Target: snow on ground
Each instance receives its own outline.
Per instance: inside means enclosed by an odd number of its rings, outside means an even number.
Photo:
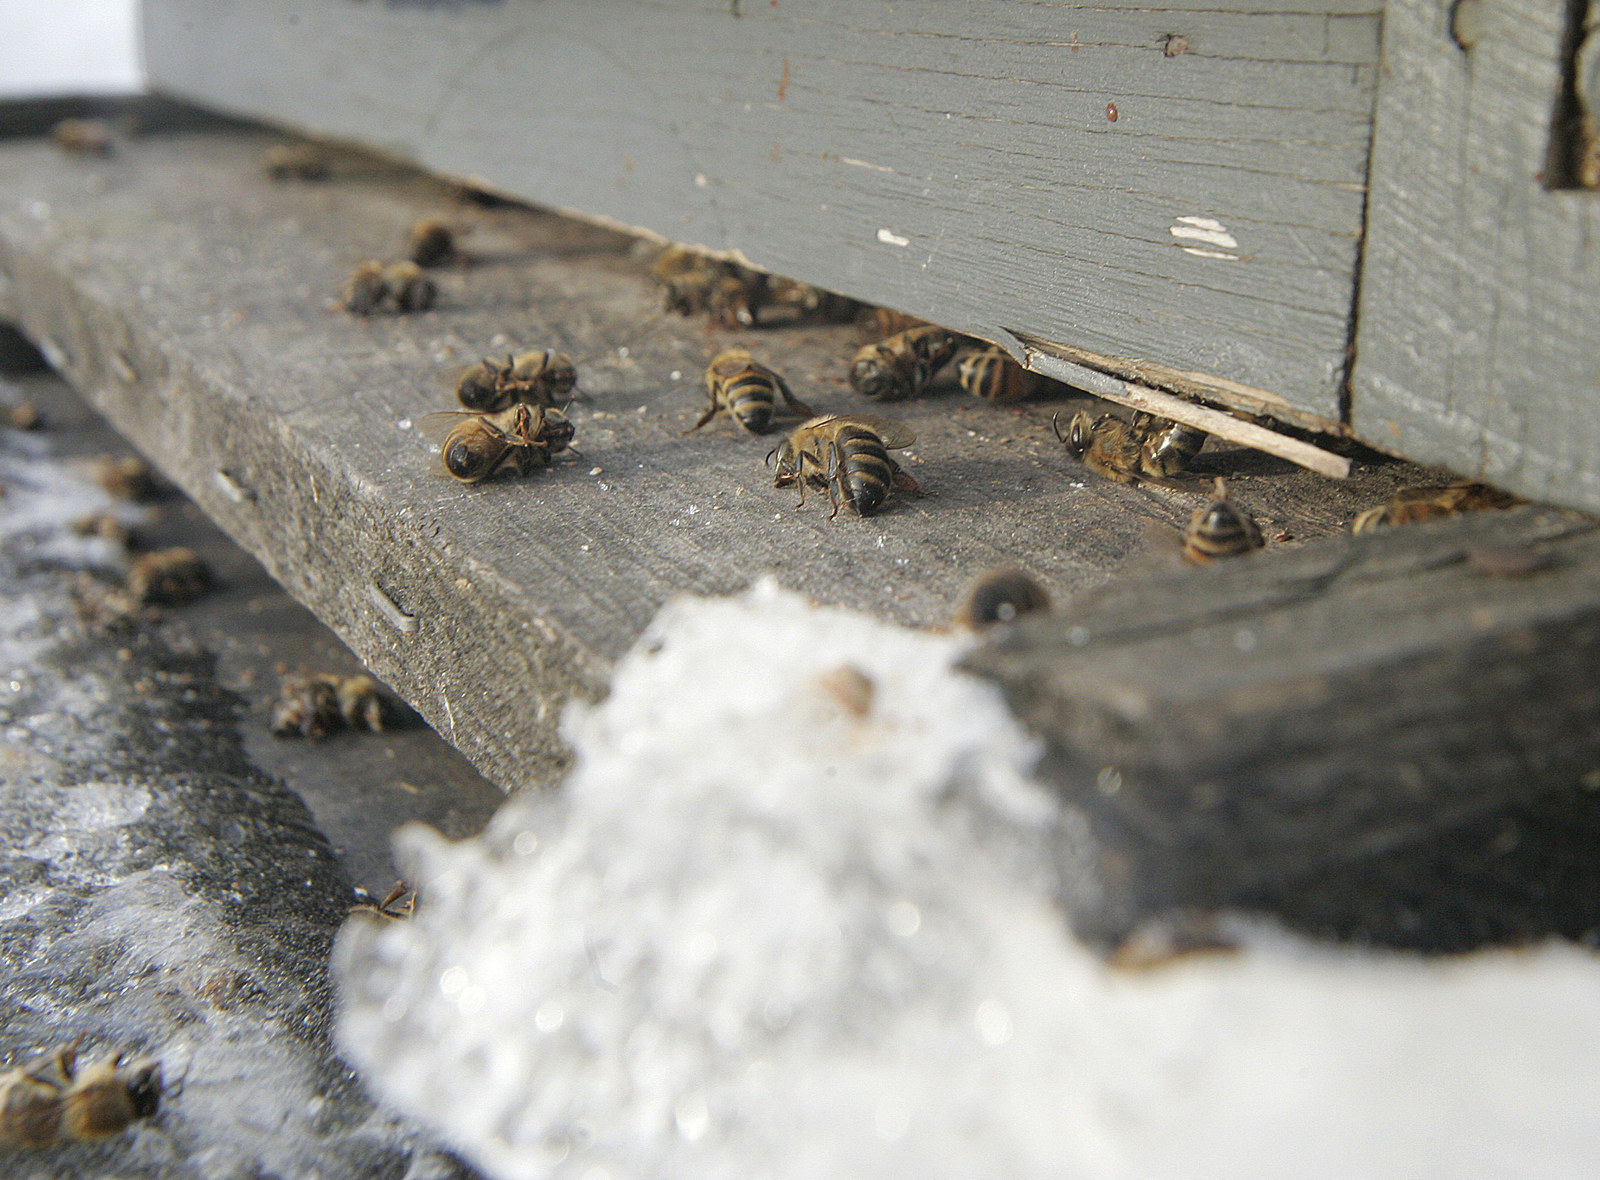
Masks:
[[[143,88],[143,74],[138,52],[137,0],[0,0],[0,99],[62,95],[135,93]]]
[[[347,924],[335,949],[340,1046],[378,1095],[433,1125],[493,1177],[817,1177],[1392,1177],[1583,1174],[1600,1159],[1600,961],[1568,945],[1437,961],[1320,947],[1265,927],[1244,925],[1245,949],[1136,972],[1112,970],[1075,941],[1052,902],[1053,848],[1074,821],[1027,773],[1037,753],[990,687],[951,670],[965,642],[814,607],[767,582],[736,599],[671,603],[620,665],[608,700],[567,718],[579,764],[559,794],[510,800],[483,837],[451,845],[420,827],[404,831],[400,847],[421,901],[412,922]]]

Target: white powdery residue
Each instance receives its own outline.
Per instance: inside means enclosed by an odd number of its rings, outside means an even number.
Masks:
[[[909,237],[895,233],[892,229],[885,227],[877,229],[876,238],[879,242],[900,247],[904,247],[910,244]]]
[[[1185,252],[1196,256],[1228,260],[1238,260],[1239,255],[1229,252],[1238,246],[1238,242],[1222,223],[1214,218],[1187,215],[1178,217],[1169,229],[1170,235],[1180,240],[1179,244]],[[1204,243],[1211,248],[1186,245],[1185,240]]]
[[[1446,963],[1338,952],[1258,933],[1248,952],[1135,974],[1114,972],[1075,942],[1051,899],[1058,805],[1026,776],[1037,754],[990,687],[952,670],[963,643],[812,606],[766,582],[738,599],[670,603],[618,667],[607,700],[565,719],[578,765],[560,793],[510,800],[483,837],[453,844],[420,827],[405,831],[399,854],[423,901],[410,923],[351,922],[336,946],[340,1046],[383,1098],[433,1125],[493,1178],[580,1177],[597,1168],[617,1177],[1069,1177],[1461,1174],[1536,1161],[1571,1164],[1586,1147],[1591,1088],[1600,1081],[1600,971],[1590,954],[1565,947]]]

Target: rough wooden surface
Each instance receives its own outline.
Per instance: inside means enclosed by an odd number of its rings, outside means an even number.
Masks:
[[[1391,0],[1385,11],[1384,72],[1380,87],[1353,379],[1352,422],[1359,437],[1421,461],[1442,463],[1531,497],[1600,510],[1600,417],[1595,414],[1600,362],[1600,195],[1584,191],[1549,191],[1543,184],[1561,75],[1563,23],[1573,6],[1515,2],[1473,3],[1469,51],[1452,38],[1449,6],[1418,0]]]
[[[628,238],[530,210],[457,204],[442,184],[359,157],[341,158],[329,183],[273,185],[260,175],[260,153],[275,138],[240,130],[124,139],[109,159],[72,159],[35,140],[0,141],[0,268],[22,325],[70,379],[230,533],[493,779],[506,787],[542,781],[562,764],[554,727],[563,701],[599,691],[608,665],[672,593],[734,591],[765,570],[812,596],[911,624],[943,622],[973,574],[1003,561],[1031,566],[1060,598],[1101,581],[1147,548],[1149,531],[1179,528],[1205,497],[1100,481],[1063,453],[1050,418],[1084,403],[1067,395],[1008,410],[978,403],[947,382],[923,400],[894,408],[921,435],[907,462],[930,496],[894,499],[880,516],[829,521],[816,499],[796,513],[792,490],[775,491],[761,459],[774,444],[720,424],[680,439],[704,403],[697,373],[717,347],[742,338],[820,412],[871,410],[843,381],[855,339],[851,328],[780,327],[736,336],[659,312],[644,256]],[[528,478],[465,488],[430,472],[429,444],[416,427],[426,412],[450,408],[453,370],[518,343],[568,349],[593,400],[572,407],[582,458]],[[1311,538],[1339,530],[1356,511],[1429,474],[1396,462],[1365,464],[1337,485],[1259,453],[1207,446],[1197,461],[1198,485],[1228,473],[1237,499],[1260,517],[1269,537]],[[411,221],[430,212],[452,217],[475,264],[441,274],[441,305],[425,315],[355,319],[329,306],[341,280],[365,256],[394,256]],[[395,610],[415,620],[415,631],[396,629]]]
[[[1280,395],[1301,412],[1338,421],[1362,220],[1381,5],[1377,0],[1292,0],[1231,10],[1189,3],[977,5],[945,0],[912,5],[672,0],[607,5],[603,21],[581,0],[534,4],[356,4],[317,0],[150,0],[144,6],[145,62],[159,89],[237,113],[370,144],[448,174],[476,177],[528,199],[742,254],[759,265],[997,340],[1019,331],[1109,357],[1160,363],[1223,389],[1236,382]]]
[[[1318,932],[1445,951],[1560,934],[1578,938],[1600,927],[1600,875],[1593,854],[1600,818],[1600,536],[1590,519],[1551,510],[1524,509],[1419,525],[1108,585],[1048,619],[1030,619],[968,660],[971,667],[1000,681],[1017,713],[1051,746],[1047,768],[1081,823],[1062,838],[1066,906],[1084,935],[1116,944],[1152,916],[1229,906],[1266,910]]]

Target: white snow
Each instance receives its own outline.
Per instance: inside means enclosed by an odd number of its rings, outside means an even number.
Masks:
[[[138,8],[135,0],[0,0],[0,99],[58,95],[134,93],[144,88],[138,45]]]
[[[1027,775],[1038,753],[990,688],[951,669],[965,640],[904,630],[809,604],[766,581],[739,599],[671,603],[618,667],[608,699],[567,719],[578,766],[558,794],[511,799],[482,838],[451,844],[420,826],[403,831],[399,849],[420,904],[411,922],[351,921],[336,947],[340,1047],[379,1096],[432,1125],[491,1177],[805,1178],[1564,1176],[1591,1172],[1600,1156],[1600,963],[1569,945],[1440,961],[1319,947],[1269,928],[1243,925],[1246,949],[1139,972],[1115,971],[1076,942],[1052,901],[1053,845],[1073,819]]]

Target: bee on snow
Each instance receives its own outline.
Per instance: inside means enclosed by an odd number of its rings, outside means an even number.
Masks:
[[[767,456],[769,464],[776,458],[774,487],[800,486],[802,507],[807,485],[827,491],[833,509],[828,519],[833,520],[845,503],[861,516],[871,514],[886,500],[893,488],[920,495],[920,484],[897,464],[888,451],[907,447],[915,443],[915,435],[904,425],[872,415],[839,416],[823,415],[805,422]]]

